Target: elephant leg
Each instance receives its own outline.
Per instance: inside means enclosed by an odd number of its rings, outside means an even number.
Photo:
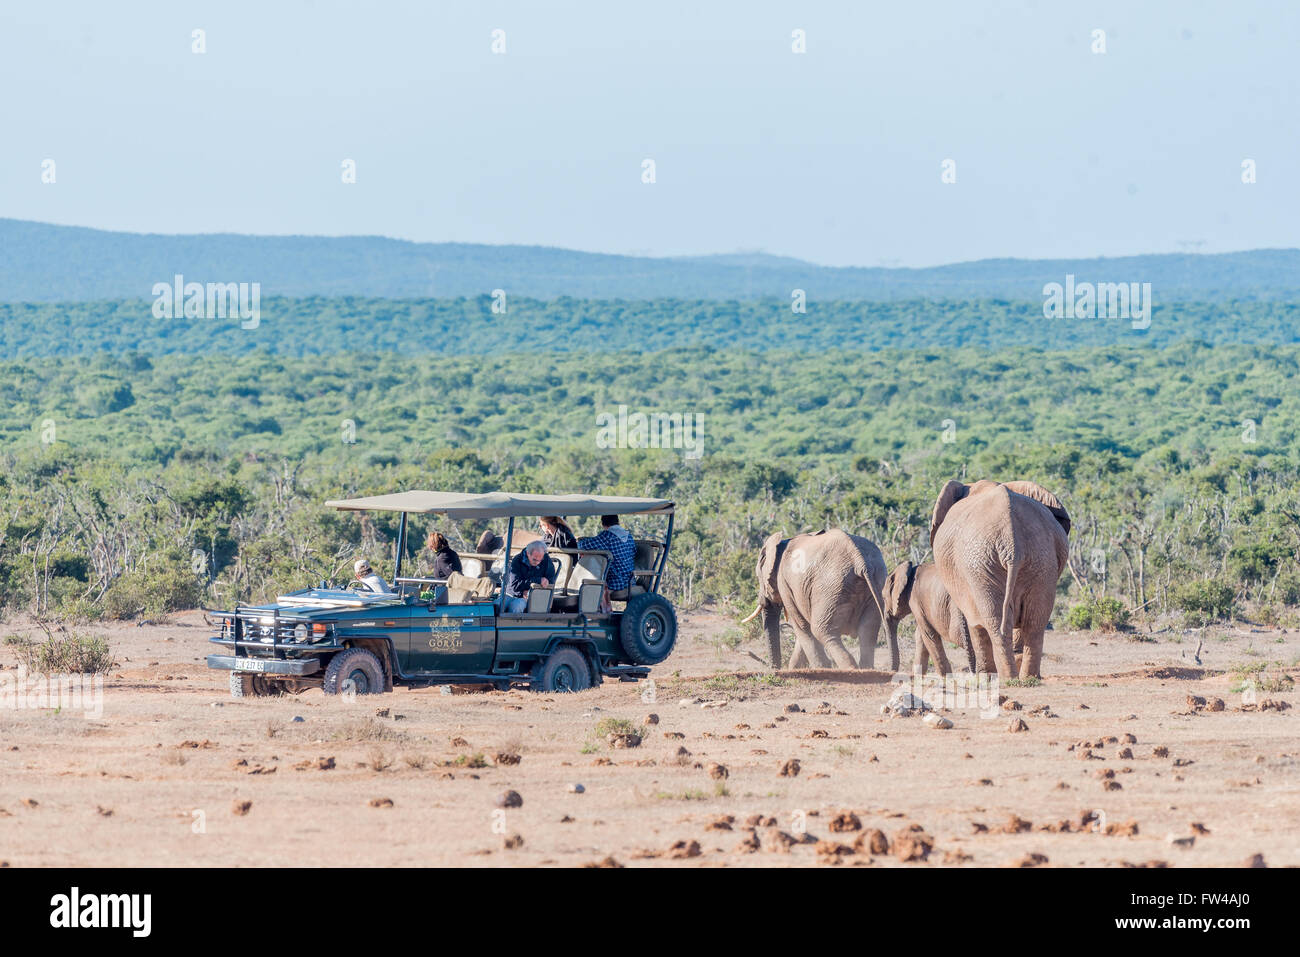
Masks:
[[[977,662],[982,672],[1003,675],[1004,671],[1000,657],[1006,658],[1006,666],[1005,673],[1006,677],[1014,677],[1015,673],[1010,670],[1010,650],[1008,641],[1008,647],[1004,649],[996,628],[987,626],[982,623],[977,623],[972,626],[973,641],[975,646]]]
[[[832,635],[821,640],[823,647],[830,655],[836,668],[851,670],[858,668],[858,663],[843,645],[841,638],[837,635]]]
[[[1019,632],[1022,636],[1023,646],[1019,674],[1021,678],[1041,677],[1041,662],[1045,629],[1050,618],[1055,599],[1054,588],[1052,593],[1035,602],[1028,602]]]
[[[796,635],[795,645],[788,667],[791,669],[798,669],[811,667],[805,643]]]
[[[830,667],[830,662],[823,651],[820,644],[810,633],[802,631],[796,631],[796,648],[791,660],[791,668],[825,668]]]
[[[915,674],[924,674],[927,669],[930,655],[926,644],[922,639],[919,624],[916,630],[915,641],[914,664],[913,670]]]
[[[943,641],[937,632],[927,627],[925,632],[924,645],[928,647],[934,659],[936,669],[940,675],[951,674],[953,669],[947,656]]]
[[[875,652],[881,624],[880,613],[872,607],[863,617],[860,622],[857,634],[859,641],[859,661],[856,667],[867,669],[874,668]],[[891,646],[891,658],[897,651],[896,639]],[[892,662],[893,670],[897,671],[897,660]]]

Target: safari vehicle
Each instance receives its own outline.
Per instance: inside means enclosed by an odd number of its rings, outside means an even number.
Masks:
[[[374,593],[356,580],[346,587],[321,586],[280,596],[274,604],[236,607],[233,611],[212,613],[221,623],[220,633],[209,639],[223,650],[206,658],[210,668],[228,670],[233,697],[281,694],[319,686],[326,694],[386,692],[396,685],[487,684],[500,688],[522,686],[548,692],[585,690],[609,678],[631,682],[648,676],[650,667],[665,660],[674,648],[677,625],[673,605],[659,593],[672,535],[674,504],[666,500],[582,495],[544,496],[496,492],[484,494],[411,491],[325,503],[340,510],[400,512],[392,594]],[[592,516],[609,514],[666,516],[664,539],[638,539],[632,581],[627,591],[609,593],[609,612],[602,611],[608,550],[548,549],[560,569],[551,589],[532,588],[526,612],[504,613],[503,598],[513,555],[540,536],[515,527],[515,519],[545,515]],[[462,553],[463,574],[453,574],[448,580],[402,576],[409,516],[429,514],[453,519],[507,519],[504,556]]]

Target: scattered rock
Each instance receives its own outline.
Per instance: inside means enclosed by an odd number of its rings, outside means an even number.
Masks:
[[[892,842],[892,850],[895,857],[904,862],[917,861],[923,861],[927,859],[934,846],[933,838],[923,831],[915,831],[905,828],[896,833]]]
[[[1166,835],[1166,842],[1172,846],[1185,850],[1193,847],[1196,839],[1195,835],[1180,838],[1175,836],[1172,832]]]
[[[612,748],[619,749],[627,749],[639,747],[642,740],[640,735],[635,733],[622,733],[614,732],[607,735],[607,742]]]
[[[466,748],[470,746],[467,740],[459,736],[455,736],[450,739],[450,746],[454,748]]]
[[[1264,856],[1260,853],[1256,853],[1247,858],[1242,866],[1248,868],[1267,868]]]
[[[780,767],[779,775],[783,777],[796,777],[800,774],[801,766],[798,759],[789,759]]]
[[[524,842],[524,837],[516,832],[503,838],[503,848],[507,850],[515,850],[523,846]]]
[[[642,720],[642,725],[657,725],[660,720],[658,715],[654,713],[649,713]]]
[[[664,738],[670,740],[680,740],[684,739],[684,734],[680,732],[664,732]]]
[[[1204,836],[1205,835],[1209,835],[1211,832],[1206,826],[1199,822],[1191,822],[1189,826],[1193,833]]]
[[[1213,712],[1221,712],[1225,710],[1225,702],[1220,698],[1217,697],[1210,699],[1206,710]]]
[[[781,853],[788,853],[791,847],[800,842],[790,834],[775,827],[769,827],[764,833],[762,840],[762,848],[768,852]]]
[[[523,803],[522,797],[517,791],[511,790],[506,790],[499,795],[496,800],[496,806],[502,808],[515,808],[522,807]]]
[[[1049,863],[1049,859],[1045,855],[1035,852],[1031,852],[1018,859],[1011,863],[1010,867],[1023,868],[1030,868],[1043,866]]]
[[[750,830],[748,836],[741,840],[736,847],[736,851],[742,853],[752,853],[756,852],[760,849],[761,844],[756,831]]]
[[[796,703],[786,704],[784,711],[787,713],[802,713],[803,709]]]
[[[708,772],[711,778],[718,780],[723,780],[729,777],[729,772],[725,765],[714,763],[708,766]]]
[[[1134,756],[1131,748],[1126,747],[1119,750],[1117,757],[1123,760],[1132,760]]]
[[[1135,836],[1139,833],[1139,827],[1137,821],[1132,818],[1122,823],[1111,822],[1107,824],[1104,831],[1105,835],[1110,836],[1124,836],[1128,837]]]
[[[853,831],[857,831],[861,829],[861,821],[853,812],[845,810],[840,812],[834,817],[830,821],[828,826],[830,831],[838,833]]]
[[[716,817],[706,825],[706,830],[732,830],[736,818],[732,815],[722,815]]]
[[[837,859],[840,857],[852,855],[856,853],[855,849],[849,845],[833,841],[825,840],[821,840],[816,843],[814,850],[819,856]]]
[[[252,806],[251,800],[235,800],[232,805],[232,813],[238,816],[244,816],[248,814]]]
[[[522,759],[520,754],[512,752],[497,752],[492,754],[492,759],[495,765],[500,766],[511,766],[518,765]]]
[[[678,705],[680,707],[689,707],[697,705],[701,703],[701,699],[694,697],[689,698],[683,698],[679,700]]]
[[[1024,732],[1029,730],[1029,726],[1025,723],[1023,719],[1018,717],[1012,719],[1008,726],[1008,732],[1013,733]]]
[[[885,855],[889,853],[889,840],[881,829],[870,829],[859,834],[854,845],[856,850],[875,855]]]
[[[1026,832],[1032,830],[1032,822],[1022,818],[1015,814],[1011,814],[1005,823],[998,828],[998,833],[1011,834]]]
[[[1113,780],[1108,780],[1103,783],[1103,789],[1107,791],[1116,791],[1122,789],[1122,785],[1120,782]]]
[[[928,725],[936,729],[951,729],[954,723],[949,719],[933,712],[930,712],[923,717],[923,721]]]
[[[567,788],[568,792],[580,794],[585,792],[585,787],[580,783],[570,783]]]
[[[611,856],[608,856],[599,861],[591,862],[582,865],[583,868],[624,868],[624,865]]]
[[[1169,749],[1165,746],[1155,746],[1152,751],[1152,755],[1157,758],[1166,758],[1169,754]]]
[[[368,805],[373,808],[392,808],[394,805],[392,798],[382,797],[369,798]]]

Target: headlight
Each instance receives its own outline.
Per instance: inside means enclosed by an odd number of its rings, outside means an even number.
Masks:
[[[303,642],[307,640],[308,632],[307,625],[304,623],[300,623],[293,629],[294,642]]]

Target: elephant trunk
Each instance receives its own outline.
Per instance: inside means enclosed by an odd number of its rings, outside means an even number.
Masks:
[[[779,670],[782,665],[782,657],[780,637],[780,620],[781,610],[779,606],[763,605],[761,611],[761,620],[762,626],[767,636],[771,662],[774,670]]]

